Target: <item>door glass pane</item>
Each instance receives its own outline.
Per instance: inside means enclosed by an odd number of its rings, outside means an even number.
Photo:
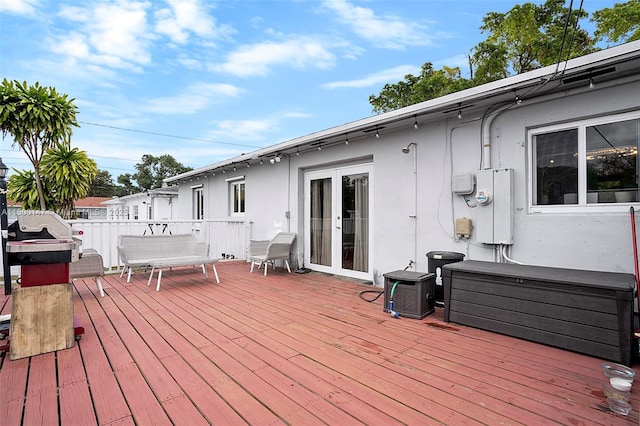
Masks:
[[[369,222],[369,181],[367,173],[344,176],[342,178],[342,252],[342,268],[357,271],[368,272]]]
[[[638,145],[640,141],[640,120],[630,120],[588,127],[586,131],[587,169],[587,203],[629,202],[637,201],[638,183],[637,184],[638,166],[637,159]]]
[[[328,266],[332,266],[332,225],[333,221],[332,214],[332,178],[311,180],[310,185],[310,260],[312,264]]]
[[[536,158],[536,194],[535,205],[578,204],[578,129],[567,130],[537,135],[534,140],[534,151]]]

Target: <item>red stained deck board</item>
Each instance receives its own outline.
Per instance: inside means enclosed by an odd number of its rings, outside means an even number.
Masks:
[[[7,353],[2,360],[2,368],[0,372],[0,419],[6,420],[10,424],[19,424],[22,417],[26,389],[28,377],[29,358],[24,358],[12,361],[10,361]]]
[[[230,377],[252,395],[264,403],[275,414],[288,423],[293,424],[320,424],[319,419],[310,413],[271,384],[266,382],[247,368],[226,354],[220,349],[215,346],[210,346],[203,349],[203,353],[229,374]]]
[[[183,270],[164,275],[160,293],[147,284],[147,274],[138,274],[131,284],[113,274],[102,279],[108,295],[100,298],[91,279],[75,280],[74,309],[87,331],[73,349],[57,352],[57,369],[61,424],[116,424],[180,423],[178,417],[195,424],[281,424],[285,422],[299,424],[432,424],[440,422],[448,424],[565,424],[638,425],[639,417],[636,409],[626,418],[609,412],[602,394],[602,360],[443,321],[442,308],[422,320],[404,318],[394,319],[382,311],[382,299],[369,303],[357,297],[361,291],[372,287],[322,274],[289,274],[280,267],[266,278],[259,274],[251,274],[245,262],[219,262],[220,285],[205,279],[199,271]],[[19,392],[0,390],[3,418],[20,425],[26,383],[28,370],[20,372],[24,365],[6,358],[0,361],[0,381],[14,374]],[[68,398],[91,402],[90,409],[75,412]],[[640,388],[632,388],[632,406],[640,408]],[[6,310],[11,297],[4,296],[1,309]],[[78,358],[84,368],[71,371]],[[175,382],[164,392],[164,379]],[[27,398],[43,398],[43,394],[27,394]]]
[[[356,420],[365,424],[380,424],[391,425],[399,422],[386,414],[382,406],[368,405],[363,401],[359,400],[348,392],[322,378],[322,374],[316,374],[317,370],[313,369],[306,370],[294,363],[276,356],[265,349],[264,353],[261,355],[263,359],[268,359],[270,365],[292,378],[301,385],[313,392],[317,394],[337,407],[347,410],[352,419],[351,423]]]
[[[55,352],[50,352],[45,354],[31,358],[27,388],[27,394],[25,402],[24,424],[44,424],[52,419],[58,418],[58,404],[55,363]]]
[[[384,412],[386,416],[391,417],[393,421],[405,424],[425,425],[434,423],[436,421],[427,413],[421,413],[401,403],[394,398],[390,397],[364,385],[355,379],[345,376],[339,375],[334,371],[322,364],[303,356],[297,356],[289,361],[295,364],[319,377],[360,401],[358,408],[360,411],[364,407],[371,407],[378,408]]]
[[[119,384],[130,408],[132,416],[137,424],[159,425],[171,425],[171,421],[165,412],[161,404],[150,389],[138,368],[133,367],[128,369],[119,370],[115,372]]]
[[[345,412],[325,399],[320,395],[315,393],[308,388],[301,385],[298,380],[293,380],[280,371],[268,366],[255,371],[257,375],[270,384],[278,389],[289,398],[294,401],[327,424],[349,424],[355,421],[354,417]]]
[[[234,425],[245,424],[245,420],[225,401],[216,393],[215,388],[205,381],[198,373],[197,366],[191,366],[184,361],[185,360],[178,355],[163,359],[163,363],[180,384],[185,391],[189,399],[195,406],[205,419],[214,424],[219,424]],[[188,423],[179,419],[178,423]],[[167,410],[171,416],[172,411],[168,409]],[[197,416],[193,416],[195,421]],[[167,401],[169,403],[175,400]]]
[[[60,411],[60,419],[62,425],[69,424],[88,425],[95,424],[97,420],[87,382],[73,382],[59,387]]]

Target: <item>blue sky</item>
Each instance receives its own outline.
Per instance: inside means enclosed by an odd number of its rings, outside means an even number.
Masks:
[[[460,66],[467,74],[465,54],[486,37],[478,30],[484,16],[490,11],[505,12],[520,2],[509,0],[372,0],[366,1],[344,0],[114,0],[0,0],[0,77],[49,86],[76,99],[81,127],[74,130],[72,146],[82,149],[116,180],[118,174],[135,173],[135,166],[144,154],[170,154],[186,166],[199,168],[249,151],[373,115],[368,96],[378,94],[385,83],[396,83],[409,73],[418,74],[421,65],[429,60],[436,66]],[[0,157],[11,168],[31,169],[31,164],[8,137],[0,142]],[[587,12],[613,6],[614,0],[583,0]]]

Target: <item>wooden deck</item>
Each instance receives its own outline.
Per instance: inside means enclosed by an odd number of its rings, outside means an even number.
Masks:
[[[7,355],[0,359],[0,423],[5,426],[47,424],[75,425],[108,424],[166,425],[233,424],[349,425],[354,424],[384,425],[405,424],[639,425],[640,381],[632,389],[633,412],[625,418],[609,411],[602,393],[602,360],[443,321],[442,308],[422,320],[390,317],[382,311],[382,297],[371,304],[359,298],[359,293],[372,287],[322,274],[288,274],[281,267],[265,278],[259,273],[250,274],[247,262],[219,262],[220,285],[189,268],[165,272],[160,293],[147,286],[147,274],[137,273],[130,284],[116,275],[103,278],[106,296],[101,299],[91,278],[75,281],[74,308],[86,332],[71,349],[10,361]],[[2,314],[10,311],[10,296],[1,296]]]

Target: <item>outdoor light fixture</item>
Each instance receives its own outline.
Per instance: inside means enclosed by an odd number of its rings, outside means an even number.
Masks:
[[[320,143],[318,146],[318,150],[321,151],[322,149],[322,147]]]
[[[8,263],[7,247],[8,231],[7,193],[7,186],[6,177],[9,169],[2,161],[0,157],[0,223],[2,246],[3,265],[4,287],[5,296],[11,294],[11,269]]]
[[[590,77],[589,82],[589,88],[592,89],[593,89],[595,85],[592,77],[591,79]]]
[[[280,154],[277,154],[277,155],[269,160],[272,165],[281,161],[281,157]]]
[[[380,137],[379,132],[380,131],[376,130],[375,137],[378,138]]]
[[[414,115],[414,129],[416,129],[416,131],[419,127],[417,119],[417,117],[418,116]]]
[[[275,158],[272,158],[269,160],[272,165],[275,164]]]
[[[348,135],[345,135],[345,145],[349,145],[349,142]]]
[[[300,149],[296,148],[296,156],[299,156],[300,154],[299,150]]]

